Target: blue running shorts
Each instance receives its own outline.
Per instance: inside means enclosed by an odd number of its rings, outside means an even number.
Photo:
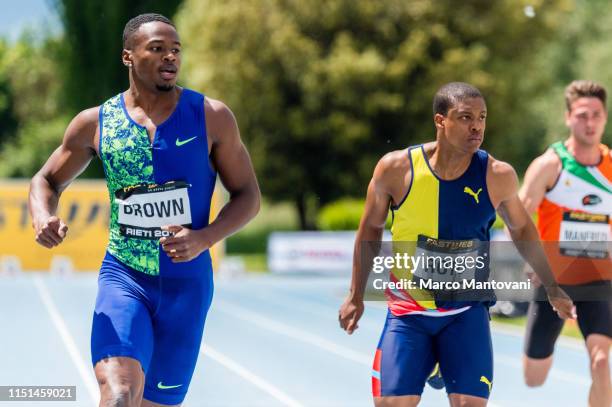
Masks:
[[[194,371],[200,348],[205,320],[213,296],[213,279],[210,269],[184,277],[152,276],[135,270],[123,264],[107,252],[102,264],[98,280],[98,292],[93,319],[91,342],[92,362],[94,366],[103,358],[123,356],[133,358],[139,361],[145,374],[144,399],[161,404],[179,404],[184,400]]]
[[[447,392],[489,398],[493,380],[493,355],[489,321],[488,307],[479,304],[457,314],[437,317],[418,315],[395,316],[389,312],[375,356],[372,378],[373,393],[375,397],[388,396],[421,395],[426,381],[438,361]]]

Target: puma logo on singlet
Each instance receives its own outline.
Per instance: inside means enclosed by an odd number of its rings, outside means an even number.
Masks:
[[[488,387],[489,391],[489,393],[491,392],[492,384],[485,376],[481,376],[480,381],[481,382],[485,383]]]
[[[478,205],[479,203],[479,194],[481,193],[482,189],[483,188],[479,188],[477,192],[475,193],[470,187],[466,186],[463,191],[465,193],[472,196],[475,200]]]

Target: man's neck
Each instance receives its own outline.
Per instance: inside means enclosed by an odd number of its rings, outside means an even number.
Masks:
[[[587,144],[578,142],[575,137],[571,136],[566,140],[565,145],[567,149],[574,157],[578,162],[584,165],[591,166],[598,165],[601,160],[601,151],[598,144]]]
[[[125,95],[125,103],[129,106],[136,106],[141,108],[148,114],[150,114],[161,109],[161,110],[172,109],[178,101],[181,89],[175,86],[172,90],[166,92],[148,89],[143,86],[139,86],[131,79],[130,86]]]
[[[442,143],[438,140],[436,141],[431,154],[429,154],[429,161],[432,168],[439,177],[445,180],[452,180],[460,177],[467,169],[472,159],[472,154],[468,154],[462,151],[457,150],[453,146]]]

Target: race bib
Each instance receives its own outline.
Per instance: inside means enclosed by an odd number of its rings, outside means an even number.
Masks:
[[[118,221],[121,235],[132,238],[147,239],[158,239],[165,236],[171,236],[171,232],[161,230],[161,226],[171,224],[180,225],[190,227],[192,222],[190,204],[188,193],[189,184],[182,181],[171,181],[162,185],[146,184],[131,186],[120,189],[115,192],[115,202],[118,206]]]
[[[415,252],[414,275],[418,278],[435,282],[459,282],[463,280],[474,280],[483,275],[488,275],[488,252],[481,241],[475,240],[442,240],[419,235]]]
[[[560,229],[559,244],[560,252],[562,255],[574,257],[583,257],[597,259],[604,259],[609,257],[608,245],[611,238],[611,234],[609,220],[609,216],[601,214],[594,214],[572,211],[564,211],[563,218]]]

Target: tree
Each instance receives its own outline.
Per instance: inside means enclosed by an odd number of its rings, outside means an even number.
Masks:
[[[467,2],[410,0],[242,0],[216,1],[188,0],[176,18],[185,46],[185,75],[189,84],[227,102],[236,114],[244,137],[252,153],[263,192],[272,200],[290,200],[296,203],[303,229],[313,227],[317,206],[346,195],[362,196],[376,161],[385,152],[433,138],[431,102],[435,90],[446,81],[468,81],[481,88],[488,100],[490,115],[487,145],[504,159],[521,158],[529,138],[524,134],[542,133],[545,129],[524,103],[534,93],[529,84],[538,83],[536,79],[525,80],[525,69],[543,41],[552,37],[572,4],[563,0],[534,1],[535,16],[527,12],[521,2],[476,0]],[[514,119],[517,113],[526,119],[519,123]]]
[[[10,138],[10,142],[2,143],[0,153],[0,176],[11,177],[31,177],[41,166],[49,155],[59,144],[69,119],[61,110],[58,96],[61,88],[61,83],[58,79],[58,49],[60,45],[60,39],[49,37],[40,41],[33,32],[25,32],[16,42],[3,50],[0,65],[0,77],[5,76],[7,93],[11,95],[10,114],[16,123],[14,128],[15,136]]]
[[[9,52],[9,46],[5,40],[0,40],[0,147],[9,140],[13,139],[14,137],[17,125],[17,119],[14,113],[14,94],[10,86],[9,73],[5,61]]]
[[[172,18],[182,0],[135,0],[131,1],[113,0],[91,0],[87,1],[71,0],[54,0],[63,25],[65,45],[62,50],[63,102],[68,112],[73,114],[88,107],[95,106],[128,87],[128,77],[125,67],[121,64],[122,36],[124,27],[129,19],[141,13],[156,12]]]
[[[572,18],[566,21],[553,42],[549,42],[541,51],[534,62],[535,70],[547,73],[547,84],[532,102],[532,108],[535,113],[545,124],[546,132],[545,145],[568,137],[568,131],[563,119],[565,109],[564,94],[564,89],[574,79],[588,79],[596,81],[607,87],[608,92],[612,92],[612,73],[607,68],[612,62],[612,11],[609,6],[609,2],[605,0],[577,0],[571,10]],[[612,127],[608,124],[604,137],[604,142],[608,144],[612,141]]]

